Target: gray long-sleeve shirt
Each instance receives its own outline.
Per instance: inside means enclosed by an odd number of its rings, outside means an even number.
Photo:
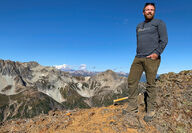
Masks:
[[[166,27],[165,23],[161,20],[157,19],[152,19],[151,21],[147,22],[143,22],[139,24],[138,25],[136,29],[137,35],[137,52],[136,57],[145,57],[153,53],[159,54],[160,56],[166,46],[168,42],[168,39]]]

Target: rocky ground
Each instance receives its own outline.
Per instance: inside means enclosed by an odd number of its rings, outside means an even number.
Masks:
[[[149,125],[146,124],[142,119],[144,114],[142,109],[142,107],[138,116],[128,115],[122,115],[121,110],[122,109],[126,107],[125,105],[121,105],[115,106],[111,105],[113,106],[97,108],[85,109],[77,110],[79,109],[68,111],[50,111],[48,115],[43,115],[43,114],[31,119],[25,119],[13,120],[2,123],[1,127],[0,132],[29,132],[33,133],[48,132],[50,133],[55,132],[62,133],[60,132],[69,133],[106,133],[127,132],[131,132],[135,133],[144,131],[146,132],[153,131],[157,131],[153,126]]]
[[[192,71],[183,71],[177,74],[171,73],[160,75],[159,79],[156,81],[158,94],[156,107],[157,111],[155,116],[152,122],[146,123],[143,121],[143,117],[145,114],[144,104],[143,100],[144,96],[143,94],[138,96],[139,109],[139,113],[137,115],[131,114],[122,114],[122,109],[126,108],[127,104],[125,103],[121,105],[113,105],[106,107],[95,108],[85,109],[80,109],[57,111],[50,111],[47,115],[43,114],[30,119],[19,119],[2,122],[0,128],[0,132],[25,132],[42,133],[46,132],[50,133],[55,132],[62,133],[60,132],[69,133],[128,133],[126,132],[135,133],[157,133],[155,132],[166,133],[168,132],[173,133],[188,133],[192,132]]]

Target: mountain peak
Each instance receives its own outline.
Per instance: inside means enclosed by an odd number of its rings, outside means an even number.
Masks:
[[[131,131],[136,132],[170,132],[174,131],[179,132],[191,132],[191,119],[192,108],[191,104],[192,98],[192,70],[175,73],[162,74],[156,81],[157,98],[156,107],[156,114],[152,122],[146,124],[142,119],[145,112],[143,101],[146,87],[145,83],[140,83],[138,88],[140,93],[138,97],[139,112],[138,116],[126,114],[122,115],[122,109],[126,108],[127,104],[125,100],[120,103],[123,105],[113,106],[113,100],[118,98],[127,97],[129,88],[126,77],[122,77],[111,70],[99,73],[97,75],[86,78],[84,77],[73,76],[57,69],[53,67],[48,67],[42,66],[35,62],[19,63],[21,62],[3,61],[1,59],[0,64],[0,116],[0,120],[3,121],[0,126],[0,132],[8,132],[12,130],[11,132],[82,132],[127,132]],[[61,111],[52,111],[58,108],[65,109]],[[15,120],[6,121],[9,119],[15,119]],[[24,118],[17,120],[15,118]],[[33,116],[35,118],[28,119]],[[89,109],[82,109],[84,108],[91,108]]]

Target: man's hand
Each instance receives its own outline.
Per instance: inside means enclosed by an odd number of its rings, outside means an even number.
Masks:
[[[155,53],[152,54],[146,57],[149,58],[150,58],[154,60],[158,59],[158,55]]]

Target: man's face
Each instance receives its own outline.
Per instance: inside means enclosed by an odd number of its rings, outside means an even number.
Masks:
[[[146,6],[144,11],[143,12],[144,17],[145,15],[145,19],[149,20],[153,19],[153,18],[155,14],[155,9],[153,5],[149,5],[147,6]]]

